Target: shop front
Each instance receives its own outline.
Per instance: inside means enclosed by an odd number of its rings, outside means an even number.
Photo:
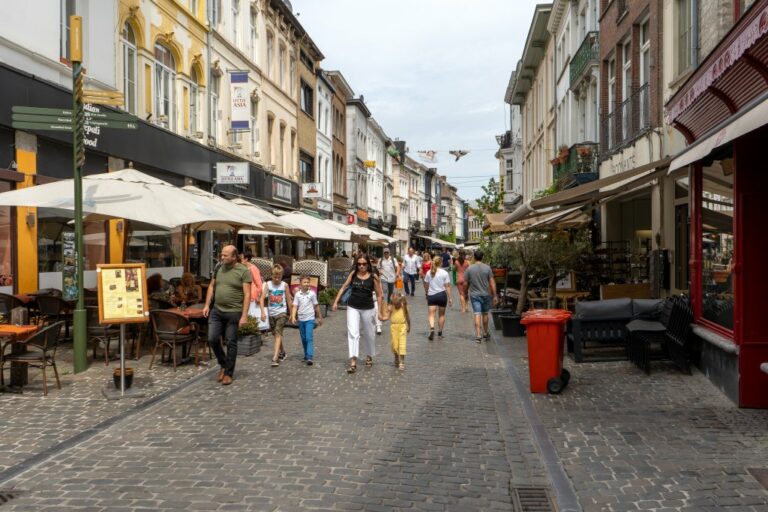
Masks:
[[[687,172],[687,176],[679,181],[687,186],[690,206],[690,291],[695,317],[694,333],[702,340],[701,365],[706,374],[742,407],[768,408],[768,375],[761,368],[768,360],[768,330],[765,323],[765,283],[763,263],[768,246],[763,220],[765,213],[765,191],[768,187],[768,174],[765,170],[765,145],[768,140],[768,0],[760,0],[752,6],[666,105],[667,120],[686,137],[688,147],[671,162],[670,173]]]

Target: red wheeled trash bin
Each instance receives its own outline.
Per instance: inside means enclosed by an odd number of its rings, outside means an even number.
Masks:
[[[547,393],[558,394],[567,386],[570,379],[570,373],[562,367],[564,348],[564,330],[566,322],[572,316],[570,311],[558,309],[549,309],[545,310],[533,310],[524,314],[520,324],[526,325],[531,393]]]

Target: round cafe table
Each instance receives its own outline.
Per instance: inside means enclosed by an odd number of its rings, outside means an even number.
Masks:
[[[27,349],[23,342],[38,330],[40,326],[34,325],[22,325],[0,324],[0,338],[5,338],[0,345],[0,350],[4,351],[7,345],[12,344],[12,354],[24,353]],[[11,369],[10,387],[19,388],[28,382],[28,366],[23,364],[16,364],[12,362]]]

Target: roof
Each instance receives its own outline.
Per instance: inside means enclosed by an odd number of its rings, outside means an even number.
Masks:
[[[326,74],[326,72],[319,68],[318,67],[317,74],[318,78],[329,88],[332,93],[335,93],[335,86]]]
[[[318,60],[323,60],[325,57],[306,31],[292,11],[292,7],[282,0],[272,0],[271,3],[274,8],[282,13],[293,27],[299,34],[301,38],[300,44],[303,44],[312,50],[317,55],[313,56]]]
[[[536,6],[524,49],[522,58],[516,69],[516,78],[512,93],[512,104],[522,105],[532,84],[533,79],[545,53],[546,43],[550,37],[546,26],[551,12],[552,4],[538,4]]]
[[[355,94],[353,90],[346,80],[341,72],[337,70],[330,70],[325,72],[329,79],[334,83],[336,87],[340,89],[347,97],[352,98]]]
[[[356,107],[362,111],[367,118],[371,118],[371,113],[365,104],[363,96],[358,97],[360,98],[351,98],[347,100],[346,105]]]

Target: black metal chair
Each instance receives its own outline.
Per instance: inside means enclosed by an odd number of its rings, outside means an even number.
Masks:
[[[41,295],[36,298],[40,315],[42,319],[43,323],[49,324],[56,323],[60,321],[64,321],[65,331],[65,338],[69,340],[69,327],[72,322],[73,316],[72,309],[69,303],[64,300],[60,297],[49,295]]]
[[[5,349],[12,343],[6,343],[0,351],[0,386],[4,386],[4,368],[6,362],[15,363],[40,368],[42,372],[44,396],[48,391],[46,370],[49,366],[53,368],[58,389],[62,389],[55,361],[60,330],[64,321],[49,325],[36,333],[24,342],[14,342],[25,344],[26,352],[5,354]]]
[[[120,328],[110,325],[103,325],[99,323],[99,310],[98,306],[86,306],[87,316],[87,329],[88,343],[92,345],[93,349],[93,358],[95,362],[98,347],[102,346],[104,350],[105,365],[109,365],[109,348],[111,340],[117,340],[119,344],[120,334]]]
[[[199,343],[199,338],[197,330],[197,326],[184,316],[173,312],[158,310],[150,310],[150,317],[155,341],[149,366],[150,370],[155,360],[157,349],[161,347],[161,361],[164,360],[166,347],[170,350],[169,356],[175,372],[177,364],[177,347],[190,348],[192,344]],[[198,365],[198,349],[195,352],[195,364]]]

